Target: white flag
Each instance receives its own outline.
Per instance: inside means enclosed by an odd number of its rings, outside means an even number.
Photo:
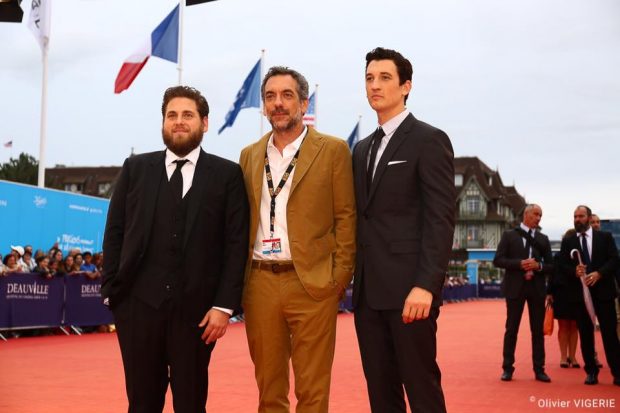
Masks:
[[[46,49],[49,43],[50,25],[51,0],[32,0],[28,26],[35,36],[42,49]]]

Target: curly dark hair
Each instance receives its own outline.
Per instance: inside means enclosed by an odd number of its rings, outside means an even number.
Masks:
[[[205,97],[195,88],[188,86],[173,86],[166,90],[163,97],[162,110],[162,116],[165,116],[167,105],[174,98],[182,97],[193,100],[196,104],[200,118],[208,117],[209,111],[209,106]]]
[[[261,96],[264,102],[265,94],[265,87],[267,82],[270,78],[274,76],[289,75],[296,81],[297,85],[297,91],[300,100],[307,100],[309,95],[309,88],[308,83],[304,76],[298,72],[294,70],[284,66],[274,66],[269,69],[263,80],[261,87]]]

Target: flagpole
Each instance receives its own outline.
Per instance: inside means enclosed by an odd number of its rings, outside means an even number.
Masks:
[[[360,135],[361,131],[361,123],[362,115],[359,115],[358,120],[358,139],[359,141],[359,136],[362,136]]]
[[[265,53],[265,49],[261,49],[261,60],[259,68],[259,79],[261,86],[264,73],[264,68],[263,68]],[[261,91],[260,102],[259,110],[260,122],[260,136],[263,136],[263,106],[262,93]]]
[[[315,115],[314,126],[315,129],[318,129],[318,92],[319,84],[315,84],[315,89],[314,93],[315,97],[314,106],[314,111]]]
[[[38,187],[44,188],[45,184],[45,163],[46,141],[47,99],[48,62],[47,43],[46,39],[42,51],[42,63],[43,67],[42,82],[41,116],[40,125],[40,149],[39,154],[38,177]]]
[[[183,43],[184,11],[186,4],[186,0],[180,0],[179,7],[179,29],[178,52],[178,63],[177,67],[178,73],[178,84],[182,86],[182,76],[183,66],[182,62],[183,56]]]

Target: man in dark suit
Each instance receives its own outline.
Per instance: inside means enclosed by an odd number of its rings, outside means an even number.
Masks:
[[[527,302],[532,340],[532,357],[535,379],[542,382],[551,382],[550,378],[545,372],[545,356],[543,326],[545,310],[546,284],[546,278],[553,272],[553,259],[548,238],[538,230],[540,221],[542,217],[542,210],[538,205],[530,204],[525,207],[522,222],[520,226],[505,232],[500,240],[493,263],[495,266],[506,270],[502,285],[502,291],[506,299],[507,317],[505,328],[503,351],[503,373],[500,380],[507,381],[512,380],[514,370],[515,352],[518,332],[525,303]]]
[[[403,385],[413,412],[433,413],[446,411],[441,382],[441,373],[436,361],[436,331],[442,290],[453,238],[456,200],[454,183],[453,150],[449,139],[444,132],[414,118],[404,106],[411,88],[412,66],[399,52],[378,47],[366,55],[366,92],[369,103],[377,114],[379,127],[373,135],[359,142],[353,153],[354,179],[358,216],[357,252],[353,302],[355,309],[355,323],[372,412],[406,412]]]
[[[587,206],[579,205],[574,212],[574,226],[577,234],[563,239],[560,254],[560,263],[564,277],[563,281],[566,287],[568,300],[576,307],[577,323],[579,331],[582,356],[585,363],[586,379],[584,383],[590,385],[597,384],[599,368],[595,360],[594,347],[594,315],[598,318],[607,362],[614,378],[613,383],[620,386],[620,343],[616,332],[617,324],[615,308],[615,299],[617,294],[614,282],[614,275],[618,266],[618,251],[611,233],[601,231],[594,231],[590,225],[591,211]],[[581,257],[581,263],[573,254],[573,250],[577,250]],[[589,311],[588,301],[592,303]]]
[[[196,89],[184,86],[168,88],[164,95],[162,110],[163,119],[162,134],[167,150],[134,156],[125,161],[110,203],[104,241],[104,270],[102,294],[114,314],[125,373],[126,387],[130,413],[162,412],[168,383],[172,386],[174,412],[205,412],[208,383],[208,364],[216,340],[224,335],[230,315],[240,304],[248,239],[248,203],[241,170],[237,164],[204,152],[200,147],[203,135],[208,130],[208,103]]]

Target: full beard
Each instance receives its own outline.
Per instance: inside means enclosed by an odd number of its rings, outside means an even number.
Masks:
[[[588,228],[588,225],[580,222],[575,222],[574,225],[574,227],[577,233],[581,233],[585,232]]]
[[[302,117],[301,112],[295,116],[291,117],[288,121],[281,121],[279,122],[273,121],[271,117],[268,119],[271,125],[274,132],[280,133],[289,131],[295,129],[302,121]]]
[[[197,147],[199,146],[203,138],[204,132],[201,130],[191,131],[186,139],[174,139],[171,133],[166,132],[162,127],[162,137],[165,144],[167,148],[179,157],[184,157]]]

